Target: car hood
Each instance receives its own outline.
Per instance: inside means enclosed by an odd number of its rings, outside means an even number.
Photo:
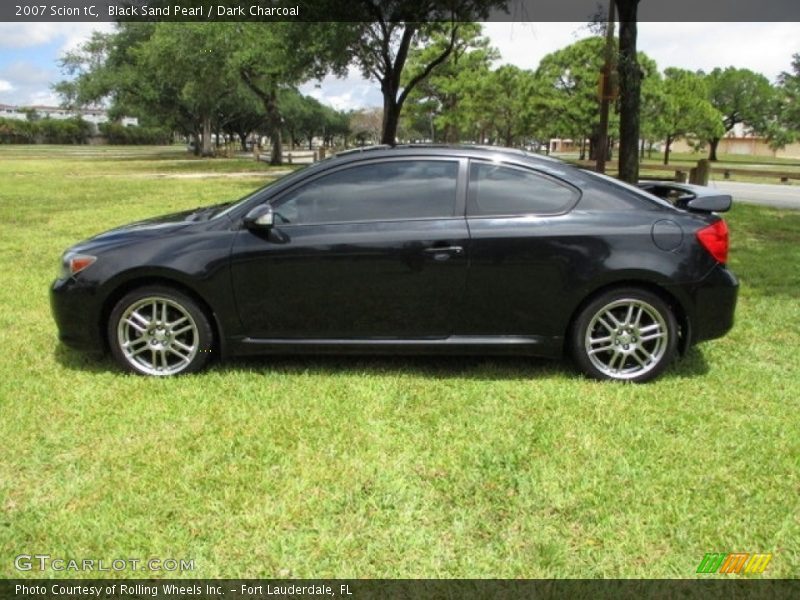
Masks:
[[[72,251],[84,251],[90,248],[101,248],[105,246],[120,244],[128,241],[132,242],[151,237],[167,235],[193,225],[207,221],[230,205],[230,203],[223,203],[159,216],[123,225],[94,236],[72,247]]]

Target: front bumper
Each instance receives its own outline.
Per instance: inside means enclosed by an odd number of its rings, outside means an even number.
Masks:
[[[104,334],[101,323],[102,304],[99,299],[94,286],[86,285],[73,278],[55,280],[50,288],[50,298],[51,310],[58,329],[59,340],[66,345],[76,349],[92,352],[101,352],[105,351]]]

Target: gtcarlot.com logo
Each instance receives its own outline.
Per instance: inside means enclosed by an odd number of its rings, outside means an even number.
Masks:
[[[131,558],[100,559],[90,558],[84,558],[78,559],[72,558],[52,557],[46,554],[20,554],[14,558],[14,568],[19,571],[84,571],[107,572],[133,571],[174,572],[191,571],[195,570],[194,559],[154,558],[145,559]]]

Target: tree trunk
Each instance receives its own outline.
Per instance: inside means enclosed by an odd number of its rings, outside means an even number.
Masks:
[[[615,0],[618,9],[620,22],[619,57],[618,69],[620,90],[620,138],[619,161],[619,179],[635,185],[639,178],[639,162],[638,158],[640,115],[640,92],[642,75],[637,60],[636,52],[637,32],[637,10],[639,0]]]
[[[207,157],[214,155],[211,148],[211,118],[207,116],[203,117],[202,126],[203,126],[202,137],[202,156]]]
[[[395,100],[393,91],[388,89],[384,91],[384,96],[382,128],[381,144],[384,144],[392,146],[396,145],[396,138],[400,112],[401,108]]]
[[[277,166],[282,165],[282,133],[280,127],[277,127],[274,131],[271,137],[272,145],[270,165]]]
[[[640,161],[644,159],[645,157],[645,140],[643,139],[641,140],[640,151]]]
[[[241,150],[244,152],[247,152],[247,132],[240,132],[239,131],[238,136],[240,139]]]
[[[717,150],[720,139],[721,138],[715,137],[708,141],[710,146],[709,161],[718,161],[717,154]]]
[[[671,136],[667,136],[665,142],[664,165],[668,165],[669,163],[669,159],[670,149],[672,141],[673,141]]]

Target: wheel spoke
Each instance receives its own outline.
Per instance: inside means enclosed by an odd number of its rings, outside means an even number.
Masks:
[[[146,327],[141,326],[138,322],[134,322],[132,318],[128,318],[124,320],[125,323],[130,326],[134,328],[137,332],[142,333],[146,332]],[[134,315],[131,315],[131,317],[134,317]]]
[[[147,350],[150,347],[146,344],[142,346],[135,350],[129,353],[129,356],[133,357]]]
[[[591,355],[595,355],[601,353],[610,351],[614,349],[614,345],[613,344],[609,344],[609,345],[602,347],[593,349],[589,351],[590,356]]]
[[[188,317],[184,316],[183,316],[170,323],[167,323],[167,326],[174,330],[177,326],[189,321]]]
[[[132,340],[125,341],[122,345],[126,348],[132,348],[137,345],[142,344],[147,342],[147,338],[143,337],[139,337]]]
[[[642,343],[665,337],[665,333],[660,331],[650,334],[651,335],[646,335],[641,337],[640,340]]]
[[[189,362],[189,358],[186,356],[177,351],[174,347],[168,347],[168,351],[177,356],[184,362]]]
[[[638,350],[638,348],[631,353],[631,355],[644,369],[647,365],[647,361],[646,361],[639,357]]]
[[[599,318],[598,316],[597,322],[604,327],[610,332],[614,332],[617,328],[615,326],[611,325],[605,320],[604,316],[600,316]]]
[[[162,306],[162,316],[161,320],[162,324],[166,324],[167,322],[167,303],[163,301]]]
[[[653,354],[641,347],[638,347],[633,354],[635,358],[641,362],[644,361],[643,366],[645,366],[650,363],[653,359]],[[640,360],[639,356],[640,352],[642,356],[642,360]]]
[[[185,351],[185,352],[190,353],[194,351],[194,346],[188,346],[178,340],[173,340],[172,345],[173,346]]]
[[[188,331],[193,330],[193,326],[192,325],[188,325],[178,330],[173,330],[173,335],[176,336],[180,335]]]
[[[636,318],[634,322],[634,327],[638,327],[641,321],[641,317],[642,317],[644,311],[643,307],[639,306],[638,308],[638,312]]]
[[[146,327],[150,325],[151,321],[146,318],[137,311],[133,311],[130,315],[130,318],[135,319],[142,326]]]
[[[628,310],[624,321],[623,324],[628,325],[630,325],[633,314],[634,309],[634,305],[633,304],[629,304],[628,306]]]

